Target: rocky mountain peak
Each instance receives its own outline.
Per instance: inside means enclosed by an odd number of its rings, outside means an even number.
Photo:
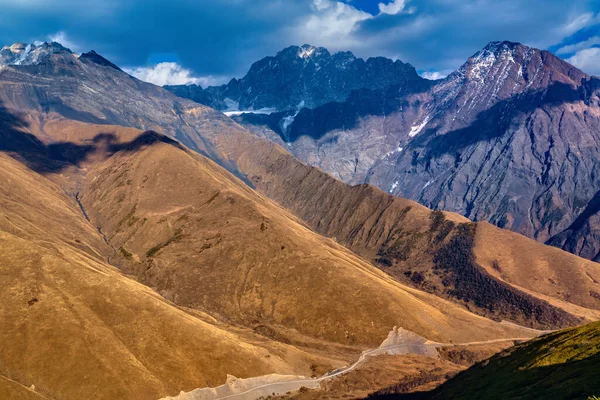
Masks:
[[[520,47],[527,47],[518,42],[504,41],[492,41],[485,46],[480,52],[491,52],[496,54],[500,54],[509,52],[513,52],[515,50]]]
[[[467,60],[457,72],[469,80],[483,83],[489,75],[492,78],[499,78],[494,74],[489,74],[492,72],[497,73],[503,71],[507,73],[513,72],[516,78],[522,76],[522,67],[529,62],[537,50],[532,49],[517,43],[504,41],[506,42],[491,42]]]
[[[320,47],[313,46],[309,44],[305,44],[301,46],[290,46],[280,51],[275,55],[274,59],[284,61],[297,61],[302,60],[307,62],[321,58],[330,58],[331,56],[327,49]],[[269,59],[273,57],[268,57],[265,59]]]
[[[538,89],[549,85],[556,81],[578,85],[584,79],[590,78],[586,74],[549,52],[526,46],[522,44],[508,41],[492,42],[467,60],[454,75],[462,76],[468,80],[478,83],[503,82],[509,80],[522,89]]]
[[[321,51],[326,49],[318,49],[318,48],[311,45],[305,44],[301,46],[300,47],[297,53],[297,56],[304,59],[309,59],[315,55],[316,55],[317,51],[320,50],[320,53]]]
[[[519,98],[526,94],[530,96],[545,96],[551,93],[561,92],[558,96],[570,96],[569,92],[562,90],[566,87],[578,88],[589,76],[551,53],[509,41],[490,43],[472,56],[456,71],[451,74],[434,88],[439,100],[437,107],[446,108],[451,102],[456,105],[456,114],[452,119],[462,119],[471,120],[476,113],[492,106],[500,101]]]
[[[11,52],[15,53],[19,53],[25,50],[27,45],[25,43],[19,42],[17,42],[10,46],[5,46],[5,48],[8,48]]]
[[[30,44],[26,44],[18,41],[10,46],[4,46],[0,52],[0,65],[35,65],[47,59],[54,54],[58,54],[61,53],[70,55],[74,54],[71,51],[60,44],[56,42],[43,42],[37,41]]]
[[[356,62],[357,59],[352,52],[338,52],[333,55],[333,60],[337,69],[345,69],[349,67],[351,65]]]
[[[290,46],[280,51],[274,56],[266,57],[252,64],[247,74],[241,80],[232,80],[229,84],[216,87],[201,88],[188,86],[170,86],[166,88],[179,96],[185,97],[220,110],[231,112],[240,111],[259,111],[263,113],[278,111],[291,111],[290,118],[302,108],[314,108],[327,103],[344,101],[353,90],[366,89],[380,89],[398,85],[408,88],[421,84],[423,80],[409,64],[380,57],[370,58],[366,61],[356,57],[349,51],[331,54],[326,48],[305,44],[301,46]]]

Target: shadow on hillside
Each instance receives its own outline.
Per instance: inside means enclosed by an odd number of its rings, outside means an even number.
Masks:
[[[144,132],[130,142],[120,143],[115,133],[101,133],[81,144],[68,142],[59,142],[46,144],[30,133],[26,132],[28,124],[21,116],[9,111],[0,103],[0,152],[5,152],[27,165],[31,169],[39,173],[51,173],[58,172],[70,166],[78,166],[91,154],[101,150],[107,157],[119,151],[126,151],[130,152],[137,151],[158,142],[167,143],[182,149],[184,148],[176,141],[152,131]]]
[[[509,399],[513,398],[526,399],[586,399],[592,395],[598,395],[600,391],[600,381],[597,376],[597,369],[600,364],[600,352],[582,360],[570,361],[560,364],[519,369],[521,364],[526,365],[526,360],[508,360],[499,367],[494,362],[497,356],[478,364],[460,373],[435,389],[426,392],[398,393],[411,390],[421,384],[427,383],[427,377],[418,377],[422,382],[405,380],[395,385],[370,395],[368,399],[434,400],[449,399]]]
[[[585,82],[579,87],[575,88],[570,85],[560,82],[555,83],[543,90],[537,90],[515,95],[507,99],[500,101],[491,107],[479,113],[469,126],[438,135],[435,128],[428,129],[420,135],[415,138],[411,144],[411,148],[427,148],[420,162],[440,157],[446,154],[458,154],[460,150],[483,141],[488,141],[503,136],[507,131],[517,115],[526,115],[536,110],[549,106],[555,106],[563,104],[570,104],[580,101],[589,101],[590,94],[600,86],[600,80],[594,78]]]
[[[287,132],[282,132],[281,120],[292,113],[276,113],[269,115],[245,114],[235,117],[238,121],[249,124],[266,126],[277,133],[287,142],[293,142],[302,136],[318,139],[335,130],[356,128],[361,118],[368,116],[387,116],[411,106],[407,99],[409,95],[424,92],[431,88],[431,82],[411,88],[395,86],[382,90],[370,90],[366,89],[353,91],[346,101],[329,103],[313,109],[302,109],[294,119]],[[557,82],[545,89],[521,93],[501,101],[477,115],[474,122],[467,127],[436,136],[436,129],[429,129],[418,136],[413,142],[416,147],[428,145],[427,158],[433,158],[450,153],[454,153],[467,146],[502,136],[506,131],[517,113],[529,113],[538,108],[589,99],[592,92],[600,87],[600,79],[593,77],[577,88],[561,82]]]
[[[243,123],[254,125],[264,125],[277,133],[285,142],[293,142],[302,136],[307,136],[318,140],[331,131],[342,129],[352,130],[357,127],[360,119],[366,116],[386,116],[410,105],[405,98],[411,94],[426,92],[433,84],[429,81],[415,82],[413,86],[405,86],[395,85],[385,89],[363,89],[352,91],[345,102],[332,102],[312,109],[304,108],[294,117],[294,121],[286,132],[282,131],[281,123],[283,118],[294,115],[294,112],[281,112],[268,115],[254,114],[243,114],[233,118]]]
[[[600,190],[594,196],[588,203],[585,208],[581,213],[575,220],[566,230],[573,230],[573,231],[581,229],[588,220],[594,215],[600,212]]]
[[[578,255],[596,262],[600,260],[600,253],[595,245],[593,240],[585,240],[583,247],[579,244],[581,238],[589,239],[594,230],[594,223],[589,220],[600,212],[600,191],[597,191],[585,208],[570,225],[569,227],[548,239],[545,244],[563,249],[564,250]],[[587,222],[591,225],[586,226]]]

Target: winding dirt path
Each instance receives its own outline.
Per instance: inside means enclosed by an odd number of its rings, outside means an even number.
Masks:
[[[386,354],[391,355],[409,354],[433,357],[438,357],[437,348],[448,346],[464,346],[479,345],[515,341],[531,340],[531,337],[498,339],[483,341],[463,343],[441,343],[430,341],[411,332],[394,328],[380,347],[364,351],[355,363],[349,366],[336,370],[317,378],[308,378],[300,376],[285,376],[273,374],[255,378],[243,379],[229,378],[227,384],[214,388],[202,388],[173,397],[168,397],[161,400],[253,400],[271,395],[280,395],[299,390],[303,387],[314,389],[319,387],[321,382],[332,379],[356,369],[370,356]]]

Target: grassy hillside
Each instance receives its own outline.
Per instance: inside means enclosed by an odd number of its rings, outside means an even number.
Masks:
[[[600,394],[599,366],[600,362],[600,321],[580,327],[556,332],[516,346],[500,353],[487,360],[480,363],[459,374],[431,392],[405,395],[372,396],[378,398],[423,399],[583,399]]]
[[[216,164],[161,135],[105,125],[90,125],[57,118],[39,118],[44,124],[16,124],[7,113],[0,122],[3,147],[0,156],[0,282],[0,360],[1,390],[9,397],[40,394],[54,398],[157,398],[200,387],[221,385],[229,374],[245,377],[274,373],[322,373],[350,362],[361,349],[378,345],[393,325],[400,325],[435,340],[460,342],[512,337],[532,337],[532,332],[479,317],[445,300],[400,284],[336,242],[314,233],[286,210],[255,191]],[[114,264],[136,277],[151,289],[126,276]]]

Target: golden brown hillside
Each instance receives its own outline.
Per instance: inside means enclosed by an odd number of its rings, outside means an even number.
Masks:
[[[335,371],[322,379],[287,377],[283,385],[327,382],[333,395],[346,389],[360,395],[393,383],[397,372],[407,372],[399,386],[410,386],[433,373],[430,385],[476,361],[470,345],[498,349],[512,342],[535,336],[539,332],[500,320],[504,319],[538,328],[571,325],[598,317],[597,266],[535,248],[526,259],[528,269],[520,270],[519,253],[529,251],[527,245],[511,245],[516,236],[503,236],[455,215],[430,210],[366,186],[348,187],[295,160],[283,149],[256,138],[222,113],[173,96],[159,87],[136,80],[94,52],[76,55],[59,47],[39,63],[0,67],[0,332],[0,397],[69,399],[120,398],[156,399],[203,387],[181,397],[188,398],[225,383],[225,389],[245,390],[241,378],[270,374],[315,375]],[[360,353],[379,344],[394,325],[438,342],[407,343],[395,328],[383,347]],[[367,360],[372,354],[396,354],[404,352],[416,353],[403,358]],[[271,377],[252,380],[268,396]],[[450,361],[425,359],[437,347]],[[492,249],[496,240],[502,240],[502,254]],[[529,269],[549,279],[532,279]],[[388,362],[393,369],[381,375]],[[137,127],[140,131],[109,124]]]
[[[229,373],[243,378],[275,372],[299,374],[323,373],[352,361],[361,349],[381,341],[393,325],[401,325],[438,341],[469,341],[534,335],[527,331],[478,317],[444,300],[400,284],[332,240],[313,233],[286,210],[256,192],[211,161],[158,134],[110,126],[84,124],[57,118],[41,119],[41,124],[4,124],[0,132],[11,146],[0,153],[0,177],[5,184],[0,188],[3,292],[0,318],[3,326],[0,374],[8,380],[1,390],[29,397],[28,387],[53,398],[156,398],[200,387],[221,385]],[[125,276],[108,262],[118,265],[167,298]],[[186,307],[177,309],[169,300]]]
[[[247,131],[227,118],[205,107],[197,105],[185,110],[187,124],[183,139],[232,171],[245,174],[257,188],[308,222],[310,228],[321,234],[331,237],[377,265],[396,278],[416,287],[459,302],[470,310],[498,319],[506,319],[535,327],[552,327],[572,325],[581,322],[581,317],[592,319],[598,318],[597,274],[595,264],[590,265],[592,279],[587,278],[585,291],[577,285],[568,285],[570,289],[557,293],[556,286],[548,282],[541,295],[516,281],[502,281],[472,259],[458,270],[452,266],[457,263],[452,258],[475,258],[473,248],[483,241],[470,242],[473,238],[464,237],[464,251],[458,254],[450,249],[457,244],[452,241],[459,229],[454,229],[445,239],[431,246],[431,240],[440,236],[440,232],[432,232],[427,228],[433,219],[423,217],[428,211],[415,215],[417,228],[405,227],[400,233],[397,228],[400,217],[411,217],[402,211],[410,206],[413,212],[418,206],[403,205],[406,200],[395,200],[391,211],[382,216],[383,207],[387,207],[387,194],[365,188],[349,191],[346,185],[333,187],[330,178],[318,170],[305,166],[281,148],[267,141],[254,137]],[[65,135],[58,127],[63,123],[54,121],[56,115],[40,115],[31,110],[22,118],[29,126],[29,130],[46,145],[53,146],[52,142],[63,141],[57,150],[66,157],[61,164],[77,164],[90,155],[87,148],[70,149],[69,145],[79,134],[71,129]],[[567,269],[570,276],[578,276],[576,282],[583,282],[586,275],[577,266]],[[562,269],[562,263],[548,263],[550,270]],[[30,164],[40,164],[38,154],[28,159]],[[457,226],[462,218],[445,214]],[[439,254],[446,254],[446,265],[439,265]],[[568,258],[568,265],[579,265],[578,259]],[[465,273],[471,277],[465,282],[456,277]],[[13,108],[18,104],[7,98],[5,102]],[[505,256],[494,252],[492,262]],[[481,237],[476,228],[467,235]],[[161,130],[172,135],[180,134],[157,126]],[[147,127],[155,124],[135,123],[130,124]],[[431,273],[433,267],[442,273]],[[449,229],[448,225],[441,225],[442,229]]]
[[[100,227],[115,250],[113,261],[170,300],[187,307],[205,309],[220,318],[251,327],[266,325],[271,330],[292,329],[306,336],[349,345],[377,345],[392,326],[397,325],[439,341],[465,341],[501,337],[517,337],[523,334],[522,330],[495,323],[467,312],[446,301],[401,285],[343,247],[312,232],[281,207],[255,192],[229,173],[204,157],[189,151],[157,134],[146,133],[133,141],[155,142],[130,152],[126,147],[103,162],[89,168],[80,198],[92,221]]]
[[[242,140],[237,144],[226,137],[219,142],[219,147],[233,159],[257,189],[289,209],[315,231],[331,238],[369,260],[381,269],[401,281],[435,294],[457,301],[477,313],[499,319],[505,319],[534,327],[549,328],[572,325],[600,318],[600,265],[559,250],[528,240],[521,235],[485,224],[472,224],[464,217],[450,213],[434,212],[412,201],[394,197],[376,188],[366,185],[350,186],[334,179],[316,168],[304,165],[279,146],[257,138]]]
[[[15,400],[41,400],[48,399],[48,397],[42,395],[34,391],[34,389],[26,387],[21,384],[3,376],[0,376],[0,398]]]
[[[93,226],[86,221],[75,203],[56,185],[0,152],[0,275],[2,286],[0,293],[0,392],[4,398],[26,398],[47,397],[56,399],[105,398],[156,398],[201,386],[222,384],[228,373],[240,376],[251,376],[274,372],[287,373],[309,373],[311,364],[332,368],[329,361],[320,357],[314,357],[290,347],[246,334],[240,335],[208,322],[210,318],[198,310],[196,317],[177,308],[146,287],[134,281],[103,261],[107,246]]]

